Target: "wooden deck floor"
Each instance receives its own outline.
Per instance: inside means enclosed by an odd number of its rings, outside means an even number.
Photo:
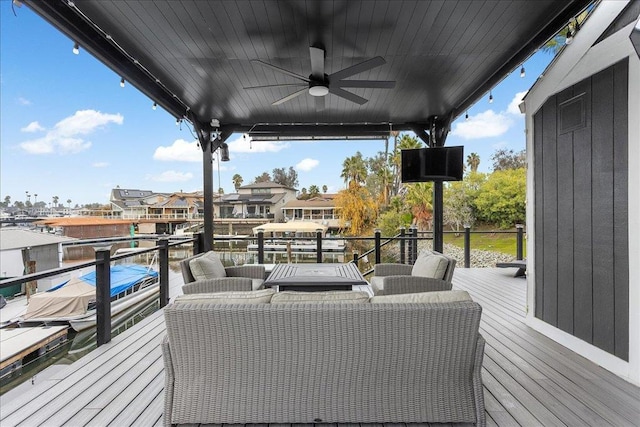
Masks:
[[[483,370],[488,425],[507,426],[606,426],[640,426],[640,389],[622,380],[524,325],[526,282],[523,278],[514,278],[511,269],[466,269],[458,268],[454,278],[454,288],[467,290],[483,307],[481,331],[487,342]],[[71,365],[62,369],[51,379],[35,386],[20,397],[3,404],[0,413],[0,426],[7,427],[16,425],[31,426],[41,425],[144,426],[162,425],[164,375],[159,344],[164,334],[164,323],[161,311],[157,312],[135,327]],[[181,283],[176,277],[171,284],[171,295],[178,294]]]

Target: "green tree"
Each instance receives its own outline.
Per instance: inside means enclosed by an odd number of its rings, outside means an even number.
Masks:
[[[323,185],[322,188],[322,192],[326,194],[328,190],[328,189],[327,185]]]
[[[306,187],[303,187],[300,191],[301,195],[297,198],[303,200],[307,200],[309,198],[308,196]]]
[[[9,207],[11,203],[11,196],[5,196],[4,201],[2,204],[3,207]]]
[[[355,182],[361,184],[366,181],[367,173],[367,166],[365,161],[362,156],[362,154],[358,151],[355,155],[346,159],[343,163],[343,167],[341,175],[344,181],[348,188],[351,182]]]
[[[53,196],[52,198],[53,206],[56,207],[58,206],[59,196]]]
[[[463,181],[452,182],[447,185],[444,190],[443,201],[443,222],[448,225],[455,231],[460,231],[460,228],[466,225],[471,226],[475,223],[475,218],[470,196],[469,195],[469,186]]]
[[[377,227],[380,229],[383,236],[392,236],[396,235],[401,227],[405,227],[406,228],[410,226],[412,221],[412,217],[411,213],[407,211],[402,200],[399,196],[393,196],[390,201],[387,210],[378,216]]]
[[[236,193],[242,185],[243,181],[243,178],[237,173],[233,175],[232,180]]]
[[[487,222],[495,224],[503,228],[513,227],[515,224],[524,222],[526,217],[526,170],[523,168],[496,171],[489,175],[487,179],[482,185],[480,190],[475,199],[476,212],[477,218]]]
[[[66,201],[68,205],[68,208],[71,209],[71,204],[72,200],[71,199],[67,199]]]
[[[430,228],[433,215],[433,207],[432,203],[433,197],[433,184],[430,182],[425,182],[423,183],[416,183],[408,184],[407,188],[407,192],[405,196],[405,202],[413,215],[414,219],[414,223],[419,229],[424,230]]]
[[[467,156],[467,160],[466,162],[472,172],[477,172],[480,162],[480,158],[478,154],[476,153],[472,153]]]
[[[262,174],[258,176],[254,179],[254,183],[269,182],[271,181],[271,178],[268,172],[263,172]]]
[[[393,184],[393,174],[391,164],[388,160],[388,156],[384,152],[379,152],[375,157],[368,158],[366,162],[371,173],[367,177],[366,183],[370,193],[376,195],[377,202],[384,206],[388,204],[391,193],[391,189]]]

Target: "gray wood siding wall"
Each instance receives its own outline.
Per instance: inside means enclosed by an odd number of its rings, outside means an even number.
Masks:
[[[550,324],[624,360],[628,360],[629,313],[628,195],[628,61],[626,59],[550,97],[534,116],[535,255],[536,317]]]

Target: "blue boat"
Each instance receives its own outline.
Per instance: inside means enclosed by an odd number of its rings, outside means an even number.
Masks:
[[[73,278],[62,283],[45,292],[33,295],[30,299],[25,313],[21,319],[21,324],[43,323],[48,324],[68,323],[76,330],[82,330],[95,325],[96,271],[81,276]],[[112,317],[133,306],[156,297],[159,291],[158,278],[158,272],[150,268],[133,264],[111,265],[111,305]]]

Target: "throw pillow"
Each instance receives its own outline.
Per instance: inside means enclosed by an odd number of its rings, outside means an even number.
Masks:
[[[449,291],[439,291],[390,295],[383,295],[371,297],[370,303],[441,303],[448,302],[471,301],[472,300],[467,291],[457,290],[453,290]]]
[[[199,257],[192,259],[189,263],[189,267],[195,280],[199,280],[223,277],[226,277],[226,271],[218,255],[211,251]]]
[[[224,304],[256,304],[269,303],[272,297],[275,293],[275,290],[271,289],[264,289],[266,290],[252,291],[230,291],[211,293],[180,295],[175,298],[175,304],[188,303]]]
[[[425,252],[420,254],[413,267],[411,275],[416,276],[444,279],[445,273],[449,263],[448,258],[440,254],[429,252]]]
[[[291,291],[284,291],[274,294],[271,300],[271,304],[305,303],[326,304],[342,304],[367,303],[369,299],[369,295],[364,292],[354,291],[325,291],[313,292]]]

